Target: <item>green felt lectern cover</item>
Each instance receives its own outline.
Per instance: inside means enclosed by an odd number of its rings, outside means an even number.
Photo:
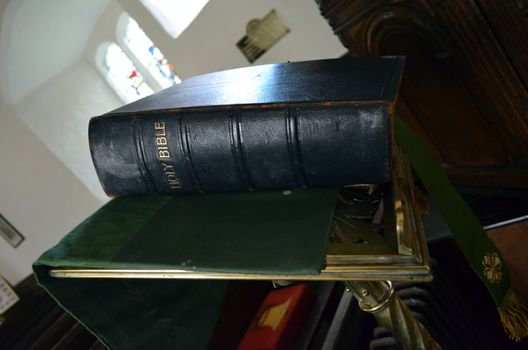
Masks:
[[[154,348],[193,349],[206,348],[214,330],[226,288],[226,281],[122,279],[75,279],[51,278],[47,272],[52,268],[153,269],[180,269],[205,272],[229,272],[259,274],[311,275],[320,273],[323,264],[327,238],[338,189],[314,189],[307,190],[179,196],[119,198],[112,200],[83,222],[35,262],[34,268],[38,281],[60,304],[94,333],[108,346],[114,349]]]

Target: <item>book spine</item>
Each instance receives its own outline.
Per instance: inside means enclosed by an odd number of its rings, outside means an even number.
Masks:
[[[127,115],[109,115],[92,118],[89,128],[90,147],[95,167],[101,183],[106,193],[112,196],[146,194],[164,194],[195,193],[338,186],[361,183],[380,183],[388,181],[390,172],[391,146],[391,118],[387,105],[362,105],[323,107],[251,109],[230,109],[211,111],[182,110],[177,112],[164,111]]]

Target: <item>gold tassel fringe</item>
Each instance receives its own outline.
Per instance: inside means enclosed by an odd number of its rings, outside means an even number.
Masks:
[[[506,332],[511,339],[517,342],[520,342],[524,338],[528,336],[528,306],[525,300],[524,300],[515,292],[510,290],[510,291],[506,296],[504,301],[499,309],[501,322]]]

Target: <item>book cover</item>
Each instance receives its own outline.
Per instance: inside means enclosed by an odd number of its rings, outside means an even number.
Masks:
[[[404,57],[368,57],[362,58],[311,61],[257,66],[207,74],[189,79],[182,83],[98,117],[91,118],[89,129],[89,138],[93,161],[103,189],[110,196],[145,194],[167,194],[265,190],[339,186],[361,183],[381,183],[389,181],[392,143],[392,115],[404,64]]]

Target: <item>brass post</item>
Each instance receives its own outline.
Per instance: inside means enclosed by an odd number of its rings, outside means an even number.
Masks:
[[[345,281],[346,289],[353,294],[358,301],[361,309],[374,315],[379,325],[386,328],[391,331],[395,338],[405,350],[442,350],[440,346],[431,336],[427,330],[412,314],[405,303],[396,295],[390,281]]]

